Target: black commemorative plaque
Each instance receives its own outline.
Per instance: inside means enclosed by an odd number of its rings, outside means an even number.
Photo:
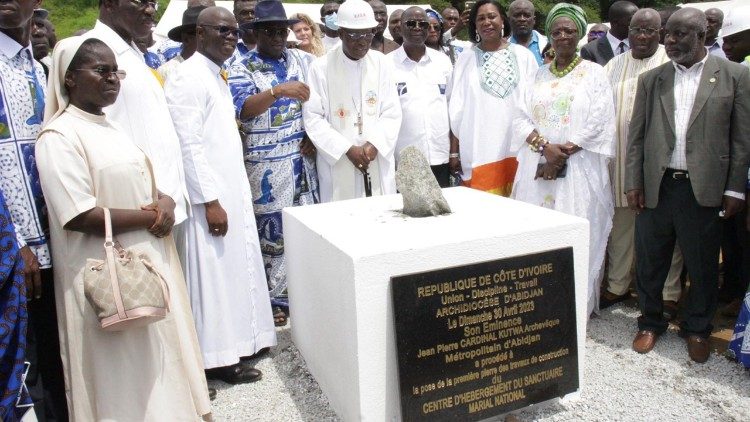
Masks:
[[[567,394],[579,388],[578,375],[575,291],[572,247],[420,273],[391,277],[397,351],[402,419],[406,421],[477,421]]]

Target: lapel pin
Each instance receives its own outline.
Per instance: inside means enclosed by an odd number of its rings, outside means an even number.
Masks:
[[[713,77],[709,79],[709,82],[714,83],[716,82],[716,78],[714,77]]]

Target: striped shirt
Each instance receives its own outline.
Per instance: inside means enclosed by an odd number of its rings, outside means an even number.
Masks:
[[[611,163],[610,168],[611,178],[614,190],[615,207],[627,207],[627,199],[624,190],[624,175],[627,150],[629,126],[633,111],[638,79],[640,74],[657,67],[669,61],[669,59],[663,46],[659,45],[654,54],[648,58],[640,59],[633,58],[631,51],[617,56],[608,62],[605,68],[613,91],[616,117],[616,130],[615,135],[616,157]]]
[[[690,116],[693,109],[696,95],[704,67],[708,57],[708,53],[702,60],[689,68],[673,62],[675,68],[674,91],[674,95],[675,109],[674,113],[675,127],[675,145],[671,159],[668,167],[673,169],[682,170],[687,170],[686,153],[686,138]]]

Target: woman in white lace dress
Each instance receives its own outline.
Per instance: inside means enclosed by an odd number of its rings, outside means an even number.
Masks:
[[[599,289],[608,236],[612,225],[613,205],[608,163],[614,156],[614,108],[612,92],[604,69],[598,64],[581,59],[576,53],[576,44],[585,33],[586,23],[585,13],[577,6],[561,2],[551,10],[547,18],[546,29],[556,53],[555,60],[539,69],[521,104],[521,112],[514,122],[514,149],[518,151],[519,167],[514,181],[513,198],[588,219],[590,223],[589,285],[588,313],[598,311]]]

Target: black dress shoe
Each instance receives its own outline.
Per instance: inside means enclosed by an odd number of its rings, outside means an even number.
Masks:
[[[259,351],[254,354],[250,356],[241,357],[240,360],[243,361],[247,361],[259,358],[265,355],[270,351],[270,347],[266,347],[259,350]]]
[[[210,402],[216,399],[217,395],[217,391],[215,388],[209,387],[208,390]]]
[[[240,363],[234,365],[223,367],[213,368],[206,370],[206,375],[208,379],[217,379],[233,385],[253,382],[262,379],[262,373],[258,370]]]
[[[612,293],[606,290],[605,290],[603,294],[601,295],[599,308],[602,310],[610,307],[618,303],[628,300],[630,296],[629,292],[619,296]]]

